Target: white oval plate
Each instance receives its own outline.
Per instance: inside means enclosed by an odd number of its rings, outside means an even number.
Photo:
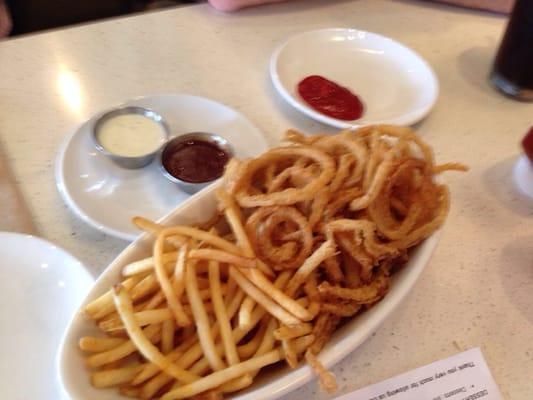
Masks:
[[[319,122],[342,129],[381,123],[407,125],[413,124],[426,116],[434,105],[438,95],[438,81],[432,69],[424,59],[411,49],[385,36],[355,29],[322,29],[299,34],[290,38],[275,51],[270,62],[270,73],[274,86],[283,98],[296,109]],[[321,75],[347,88],[360,97],[366,109],[361,119],[351,121],[345,121],[329,117],[314,110],[298,95],[297,86],[300,81],[310,75]]]
[[[344,325],[336,332],[319,357],[326,367],[331,367],[364,342],[396,308],[413,287],[429,260],[438,240],[438,234],[434,234],[414,250],[407,265],[394,276],[390,291],[384,299],[369,310]],[[100,330],[90,321],[77,312],[67,329],[59,354],[59,373],[64,387],[73,400],[111,400],[124,399],[115,389],[101,390],[93,388],[89,381],[89,373],[84,364],[84,359],[77,345],[79,338],[85,335],[96,335]],[[271,368],[261,372],[251,388],[231,398],[240,400],[254,400],[275,399],[303,385],[312,379],[313,374],[309,366],[303,365],[292,371],[285,367]],[[152,238],[147,234],[143,234],[123,251],[107,268],[99,278],[83,304],[87,304],[105,292],[120,280],[122,266],[151,254],[152,246]],[[203,191],[198,193],[164,218],[162,222],[166,224],[183,224],[187,225],[206,221],[216,210],[215,190],[219,185],[212,185]]]
[[[160,171],[156,160],[145,168],[134,170],[120,168],[109,159],[96,150],[91,139],[90,127],[98,115],[95,115],[79,127],[65,142],[60,150],[56,164],[56,181],[59,192],[72,211],[84,221],[102,232],[131,242],[139,235],[139,231],[132,225],[131,218],[136,215],[141,215],[154,220],[161,218],[190,196],[164,177]],[[123,104],[141,106],[154,110],[165,118],[173,136],[196,131],[215,133],[226,138],[231,143],[238,158],[245,158],[260,154],[267,149],[267,144],[261,132],[240,113],[224,105],[205,98],[183,94],[164,94],[138,98]]]
[[[62,392],[55,369],[55,358],[62,335],[72,315],[77,309],[93,284],[93,279],[78,260],[63,250],[48,242],[33,236],[7,232],[0,232],[0,302],[1,306],[0,319],[0,399],[36,399],[51,400],[66,399]]]

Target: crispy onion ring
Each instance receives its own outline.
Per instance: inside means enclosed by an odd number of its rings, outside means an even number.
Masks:
[[[245,169],[241,169],[242,173],[235,179],[234,186],[235,196],[239,204],[243,207],[266,207],[276,205],[291,205],[298,202],[312,199],[316,192],[327,185],[333,177],[335,172],[335,162],[328,154],[315,148],[307,146],[290,146],[270,150],[259,157],[248,161]],[[306,157],[314,161],[320,165],[321,170],[318,176],[308,184],[301,188],[288,188],[277,192],[269,193],[250,193],[253,178],[256,173],[270,164],[290,157]]]
[[[340,148],[352,156],[355,161],[355,167],[348,179],[348,186],[352,186],[361,181],[368,158],[368,149],[359,141],[355,140],[349,136],[351,132],[347,131],[338,135],[325,137],[315,142],[315,145],[325,150],[328,154],[335,155],[337,154],[339,148]]]
[[[348,154],[344,154],[340,157],[337,168],[337,171],[333,180],[330,185],[331,192],[335,192],[342,188],[349,176],[351,171],[350,171],[353,166],[356,162],[352,155]]]
[[[439,204],[434,217],[426,223],[416,228],[407,235],[401,239],[391,242],[392,245],[400,249],[406,249],[417,244],[429,236],[443,224],[448,213],[450,205],[449,192],[448,188],[443,185],[438,185],[436,189],[438,194],[438,202]]]
[[[395,257],[400,253],[397,247],[388,243],[381,242],[376,235],[376,225],[371,221],[364,220],[338,219],[327,224],[326,229],[330,234],[334,234],[343,249],[356,261],[360,264],[361,269],[360,274],[363,281],[368,281],[371,277],[373,267],[382,260]]]
[[[402,238],[414,228],[422,213],[424,206],[421,195],[417,195],[422,187],[420,184],[417,188],[416,177],[423,177],[423,179],[432,179],[425,172],[425,163],[421,160],[410,158],[399,163],[394,172],[390,177],[387,183],[374,202],[370,204],[367,210],[371,218],[375,223],[379,232],[388,238],[393,240]],[[406,203],[408,204],[407,208],[400,209],[405,214],[400,222],[393,212],[393,211],[392,199],[396,199],[402,206]],[[393,196],[395,187],[400,187],[402,190],[402,200]]]
[[[385,153],[383,160],[376,169],[374,176],[365,194],[362,196],[353,200],[350,205],[350,209],[354,211],[365,208],[376,198],[386,182],[386,180],[393,168],[396,157],[406,149],[407,145],[404,141],[399,141]]]
[[[396,138],[400,138],[414,144],[419,150],[423,158],[427,163],[429,168],[432,169],[435,164],[434,159],[434,155],[431,147],[424,142],[408,127],[383,124],[384,125],[370,126],[362,128],[356,131],[357,136],[363,138],[368,138],[377,132],[381,136],[388,136]]]
[[[253,247],[260,258],[267,263],[272,263],[275,269],[290,269],[299,267],[310,254],[313,246],[313,235],[309,224],[306,218],[296,209],[292,207],[282,206],[276,207],[261,208],[257,210],[248,218],[245,228],[248,234]],[[286,241],[280,245],[276,245],[272,237],[276,228],[284,223],[294,225],[293,232],[297,232],[297,235],[292,235],[291,241]],[[277,240],[282,241],[281,235]],[[294,239],[298,238],[298,244]]]

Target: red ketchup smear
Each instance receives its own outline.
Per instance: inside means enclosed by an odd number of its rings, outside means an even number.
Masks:
[[[531,163],[533,164],[533,127],[531,127],[529,131],[523,139],[522,142],[522,146],[526,155]]]
[[[364,107],[359,98],[348,89],[339,85],[336,83],[318,75],[314,75],[304,78],[298,85],[298,93],[312,108],[321,113],[334,118],[344,120],[354,120],[358,119],[363,115]]]

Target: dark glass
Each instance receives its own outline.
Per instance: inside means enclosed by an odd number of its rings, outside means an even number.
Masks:
[[[533,0],[516,0],[508,25],[494,63],[490,78],[491,82],[500,90],[506,94],[521,100],[533,101]]]

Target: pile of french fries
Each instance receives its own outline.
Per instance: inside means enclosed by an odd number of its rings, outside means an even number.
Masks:
[[[257,158],[243,161],[232,160],[226,170],[224,187],[218,191],[219,213],[201,227],[176,226],[166,227],[136,216],[133,223],[154,236],[153,256],[128,264],[122,269],[123,281],[86,306],[84,311],[101,329],[103,336],[81,338],[79,344],[91,373],[91,383],[98,388],[117,387],[123,395],[146,399],[218,398],[250,386],[261,368],[283,361],[292,369],[304,358],[317,374],[324,389],[332,392],[336,390],[335,377],[323,367],[317,357],[343,319],[353,317],[382,299],[389,288],[391,274],[407,260],[409,249],[431,234],[443,223],[449,208],[449,198],[446,185],[434,183],[434,176],[446,170],[466,170],[461,164],[434,165],[432,150],[409,129],[389,126],[376,126],[332,135],[305,136],[293,130],[286,133],[289,145],[273,149]]]

